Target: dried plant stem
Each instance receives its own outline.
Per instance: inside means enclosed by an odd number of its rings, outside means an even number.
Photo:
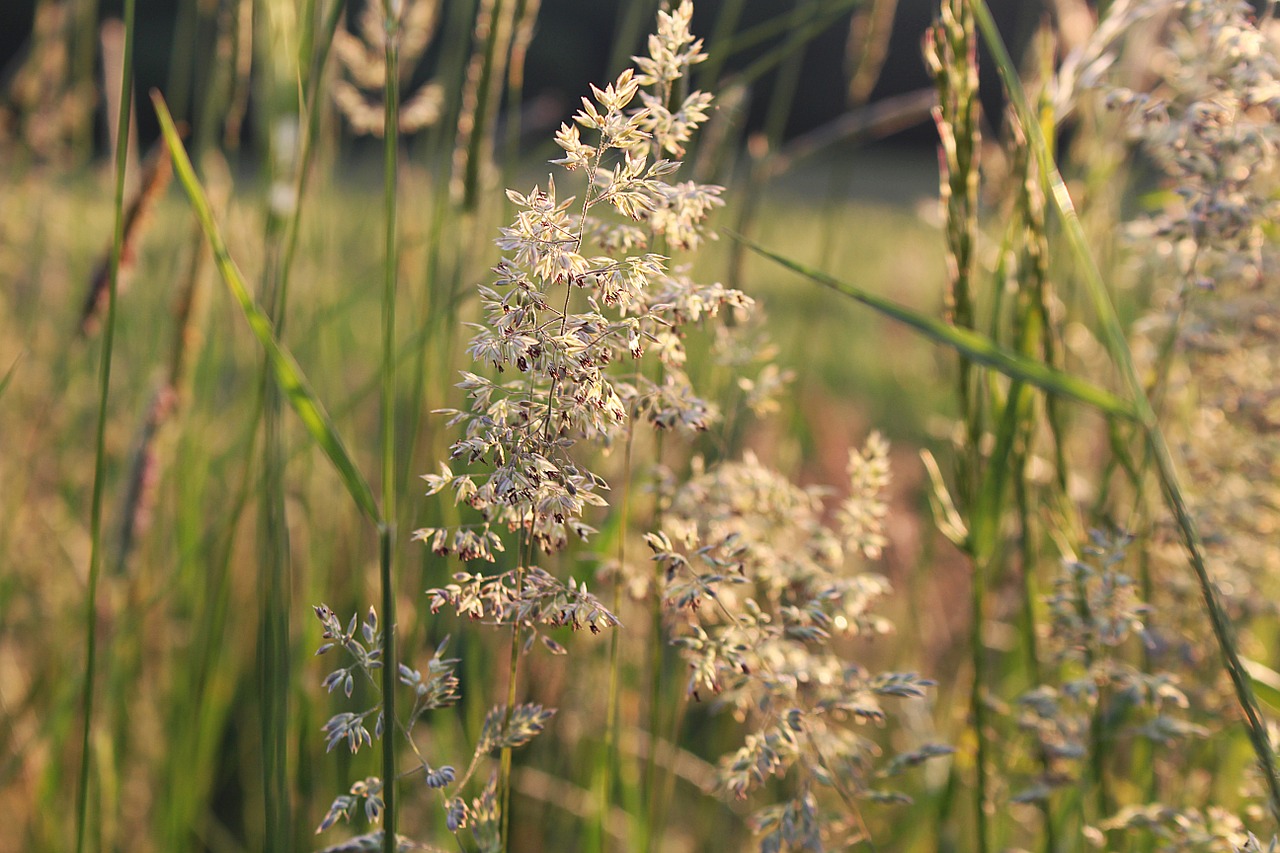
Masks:
[[[382,519],[379,525],[383,655],[381,676],[384,728],[382,742],[382,769],[384,810],[382,846],[384,853],[396,853],[397,802],[396,739],[397,720],[395,703],[398,662],[395,642],[396,602],[394,579],[395,538],[397,527],[396,492],[397,476],[396,459],[395,400],[396,385],[395,316],[398,271],[397,194],[399,139],[399,95],[398,80],[400,32],[396,4],[385,0],[383,7],[386,25],[384,96],[384,202],[385,224],[384,285],[382,301],[381,428]]]
[[[97,648],[97,589],[103,562],[102,521],[106,474],[105,422],[109,395],[116,320],[116,306],[120,267],[125,237],[125,175],[128,153],[128,127],[132,110],[134,37],[137,0],[124,0],[124,50],[120,88],[120,109],[116,130],[114,209],[115,213],[113,246],[111,254],[106,318],[100,363],[98,413],[95,437],[94,473],[90,518],[90,558],[85,608],[86,655],[82,705],[83,719],[75,814],[76,853],[84,853],[87,830],[91,734],[93,717]]]
[[[1207,568],[1200,533],[1185,500],[1170,450],[1137,372],[1119,320],[1065,184],[1055,165],[1044,137],[1034,120],[1015,68],[984,0],[970,0],[978,26],[991,50],[1012,103],[1029,132],[1031,148],[1061,220],[1065,236],[1075,258],[1101,328],[1101,336],[1110,357],[1116,365],[1139,418],[1145,446],[1154,459],[1160,486],[1186,548],[1226,669],[1245,719],[1246,731],[1269,789],[1268,806],[1274,820],[1280,825],[1280,777],[1266,727],[1248,675],[1240,659],[1232,626]]]

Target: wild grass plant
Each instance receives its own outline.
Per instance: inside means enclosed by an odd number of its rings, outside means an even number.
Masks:
[[[1058,63],[1059,32],[1046,26],[1015,71],[982,2],[942,3],[929,48],[942,162],[940,231],[900,213],[822,211],[788,201],[809,145],[875,130],[876,113],[856,110],[796,146],[785,139],[788,83],[810,38],[849,4],[800,2],[720,46],[697,39],[692,5],[658,4],[654,35],[637,43],[650,3],[619,18],[614,54],[639,54],[556,132],[555,176],[513,179],[514,103],[539,3],[407,4],[233,4],[213,20],[199,4],[183,6],[238,76],[170,101],[197,124],[188,143],[158,98],[165,147],[190,206],[158,196],[162,172],[147,172],[134,217],[119,182],[111,208],[51,184],[81,131],[28,98],[33,66],[58,60],[58,2],[44,0],[40,46],[14,81],[6,215],[0,214],[0,262],[15,272],[2,325],[0,422],[21,450],[0,462],[12,506],[0,532],[13,571],[0,576],[1,803],[28,818],[0,850],[82,848],[407,850],[958,849],[1260,850],[1273,833],[1275,670],[1274,254],[1276,21],[1228,0],[1114,4]],[[271,151],[261,191],[224,167],[206,117],[235,104],[256,63],[253,121]],[[111,285],[97,329],[76,317],[101,240],[69,253],[63,232],[106,233],[115,216],[114,263],[135,266],[127,293]],[[782,70],[746,188],[727,171],[743,94],[770,69]],[[330,173],[336,130],[381,136],[381,201],[353,193]],[[1009,113],[981,114],[976,67],[990,56],[1004,77]],[[91,650],[87,675],[65,664],[70,613]],[[790,29],[725,83],[726,56]],[[204,251],[233,298],[200,300]],[[709,32],[731,35],[743,7],[727,3]],[[71,826],[44,814],[76,788]],[[411,71],[420,53],[438,57],[428,83]],[[908,270],[940,285],[896,292]],[[96,395],[85,368],[102,340]],[[865,92],[875,50],[849,84]],[[884,398],[845,402],[851,384]]]

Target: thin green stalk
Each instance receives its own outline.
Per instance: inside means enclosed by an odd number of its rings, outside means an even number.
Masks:
[[[724,0],[718,6],[716,21],[708,39],[708,44],[719,46],[728,45],[741,17],[745,0]],[[727,50],[718,49],[711,52],[707,60],[700,64],[697,87],[703,91],[713,91],[718,86],[725,63],[729,55]]]
[[[173,34],[173,43],[169,58],[169,77],[167,86],[173,111],[181,117],[191,116],[190,102],[196,65],[198,61],[198,51],[192,50],[192,46],[200,43],[197,38],[202,16],[199,0],[181,0],[177,4]]]
[[[299,237],[302,213],[305,209],[304,196],[309,185],[308,178],[318,135],[321,110],[321,86],[329,52],[348,0],[334,0],[324,24],[322,36],[311,59],[306,98],[303,103],[307,118],[294,178],[294,199],[292,212],[285,226],[284,249],[277,271],[278,286],[282,303],[287,300],[291,272]]]
[[[501,849],[505,853],[511,850],[510,820],[511,798],[512,749],[509,745],[501,748],[498,788],[498,798],[500,803]],[[521,645],[521,623],[517,620],[513,622],[509,654],[505,713],[504,718],[504,731],[510,731],[511,720],[517,697],[517,685]],[[526,568],[532,565],[535,544],[533,534],[533,511],[531,507],[529,529],[523,532],[516,574],[515,587],[518,595],[523,589]]]
[[[1014,481],[1015,503],[1019,526],[1019,559],[1021,571],[1022,616],[1021,633],[1030,684],[1041,685],[1043,680],[1036,626],[1037,621],[1035,603],[1039,596],[1035,580],[1034,566],[1038,563],[1033,542],[1032,515],[1027,485],[1027,453],[1023,451],[1018,454]],[[1049,798],[1039,801],[1046,853],[1055,853],[1057,849],[1056,833]],[[1050,771],[1050,758],[1043,747],[1037,747],[1042,772]]]
[[[86,657],[83,690],[83,720],[75,812],[76,853],[84,853],[87,828],[90,758],[90,743],[93,715],[97,648],[97,589],[103,563],[102,520],[106,473],[105,425],[107,414],[116,321],[116,306],[125,227],[125,188],[129,122],[132,112],[134,31],[136,15],[136,0],[124,0],[125,37],[120,86],[120,110],[116,130],[113,245],[111,251],[108,301],[99,376],[99,393],[90,522],[90,559],[85,610]]]
[[[1017,349],[1029,357],[1038,357],[1047,364],[1053,364],[1054,352],[1047,304],[1049,285],[1049,253],[1043,194],[1025,143],[1025,134],[1015,134],[1013,144],[1019,187],[1017,196],[1015,234],[1022,234],[1018,256],[1019,281],[1015,304]],[[1022,424],[1014,470],[1015,507],[1018,519],[1022,604],[1022,637],[1031,684],[1037,686],[1043,683],[1037,627],[1037,601],[1039,597],[1035,569],[1039,561],[1028,467],[1038,419],[1033,408],[1033,400],[1027,395],[1020,419]],[[1039,802],[1046,853],[1057,853],[1058,841],[1050,799],[1046,797]],[[1049,418],[1056,451],[1061,451],[1053,397],[1045,396],[1045,417]],[[1059,469],[1053,487],[1059,500],[1067,499],[1064,467]],[[1041,743],[1037,748],[1041,771],[1047,774],[1051,771],[1051,758]],[[1042,92],[1040,116],[1042,121],[1052,122],[1051,106]],[[1046,77],[1053,71],[1046,67],[1041,72]]]
[[[796,35],[800,43],[806,42],[823,31],[837,19],[865,0],[833,0],[822,8],[820,17],[814,18],[810,8],[795,7],[734,35],[731,40],[716,41],[721,54],[726,57],[735,56],[753,47],[788,33]],[[755,79],[780,62],[789,48],[784,44],[773,48],[755,60],[746,69],[733,75],[734,82],[748,82]]]
[[[384,732],[382,741],[383,815],[383,853],[395,853],[397,812],[396,731],[395,691],[398,666],[395,642],[396,606],[394,580],[395,535],[397,530],[395,396],[396,388],[395,317],[398,269],[397,194],[399,138],[399,21],[393,9],[398,4],[385,0],[383,6],[386,27],[384,91],[384,203],[385,225],[384,288],[382,301],[381,420],[382,522],[379,526],[383,640],[382,689]]]
[[[96,92],[95,68],[99,47],[99,0],[80,0],[71,6],[75,19],[75,30],[72,42],[74,53],[72,59],[71,82],[82,91]],[[77,163],[84,163],[91,159],[94,140],[94,122],[89,114],[76,122],[72,144],[72,152]],[[129,32],[131,18],[129,0],[125,2],[126,33]],[[129,114],[130,102],[122,102],[121,109],[126,121]],[[130,71],[125,71],[126,78],[131,76]]]
[[[289,651],[290,548],[287,524],[284,514],[284,478],[285,456],[281,433],[281,392],[264,358],[263,371],[263,393],[262,502],[261,558],[263,563],[261,615],[259,639],[259,694],[262,704],[261,721],[263,791],[265,799],[266,850],[284,853],[291,849],[291,820],[287,771],[288,717],[288,688],[291,666]]]
[[[270,357],[264,354],[262,391],[263,443],[263,559],[268,572],[264,579],[261,676],[261,695],[264,701],[263,728],[264,785],[269,849],[286,850],[292,848],[287,759],[289,719],[288,700],[291,680],[290,639],[291,557],[287,521],[285,517],[284,471],[288,456],[281,435],[282,393],[269,365]],[[294,169],[294,204],[285,216],[270,206],[266,215],[266,263],[263,273],[263,299],[275,336],[282,340],[287,314],[289,274],[298,236],[304,191],[318,112],[317,95],[324,62],[343,3],[339,0],[330,13],[328,37],[321,41],[319,62],[313,61],[314,6],[309,2],[303,6],[300,63],[311,67],[307,82],[310,114],[299,152],[274,152],[269,161],[273,172],[281,162],[290,162]],[[274,99],[268,99],[266,109],[270,109]],[[306,110],[308,101],[298,105]]]
[[[459,135],[455,156],[455,168],[461,166],[462,204],[465,209],[473,210],[478,200],[480,182],[486,151],[492,156],[492,125],[496,117],[499,89],[505,73],[505,67],[512,30],[515,0],[481,0],[475,30],[478,52],[474,53],[468,71],[462,111],[458,124]]]
[[[291,665],[289,651],[291,550],[285,510],[284,474],[287,456],[281,431],[282,389],[271,368],[269,355],[262,355],[260,391],[263,432],[259,543],[261,567],[261,586],[258,654],[259,694],[262,704],[260,723],[266,850],[284,853],[291,848],[291,813],[287,775],[288,699]],[[277,339],[281,339],[285,305],[270,262],[265,269],[262,295],[266,317]],[[267,211],[267,256],[275,258],[279,236],[279,220],[274,212]]]
[[[1100,326],[1104,343],[1121,376],[1144,433],[1144,444],[1154,459],[1161,488],[1184,543],[1226,668],[1245,718],[1246,731],[1267,784],[1271,816],[1280,826],[1280,777],[1266,727],[1248,675],[1240,658],[1232,626],[1207,568],[1201,536],[1184,497],[1172,456],[1142,383],[1136,371],[1125,335],[1095,260],[1066,185],[1053,160],[1047,143],[1033,117],[1015,68],[984,0],[970,0],[980,31],[989,46],[1012,103],[1029,132],[1031,147],[1063,225],[1065,236],[1078,265]]]
[[[607,848],[607,824],[612,805],[613,782],[618,764],[618,743],[621,666],[620,631],[615,629],[611,634],[609,654],[609,682],[607,702],[605,743],[602,758],[602,765],[597,768],[599,802],[596,831],[601,853]],[[617,574],[614,580],[612,606],[614,615],[620,613],[625,572],[627,530],[630,517],[630,506],[634,425],[634,411],[626,429],[624,449],[620,513],[618,528]]]
[[[501,851],[511,851],[510,819],[511,799],[512,748],[504,745],[500,754],[500,767],[499,784],[501,832]],[[512,627],[510,646],[504,729],[509,731],[511,718],[517,696],[518,665],[520,654],[520,627],[517,621]],[[516,588],[522,588],[524,576],[524,561],[517,570]]]
[[[506,133],[503,162],[510,166],[519,162],[519,143],[522,130],[520,116],[524,90],[524,75],[528,49],[533,37],[541,0],[517,0],[514,12],[514,22],[507,76],[506,120]]]
[[[661,837],[660,810],[658,745],[662,737],[662,710],[665,693],[663,689],[667,682],[664,676],[667,646],[664,641],[664,625],[662,601],[663,571],[659,564],[655,564],[652,590],[649,647],[649,674],[648,699],[650,748],[646,758],[643,797],[645,808],[642,824],[643,843],[639,848],[649,853],[657,849],[656,843]],[[658,432],[656,436],[655,463],[661,466],[664,456],[665,432]],[[659,500],[654,512],[653,529],[662,529],[662,506]]]

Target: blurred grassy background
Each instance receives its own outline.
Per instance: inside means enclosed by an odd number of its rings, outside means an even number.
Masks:
[[[91,738],[90,849],[119,851],[264,850],[261,538],[267,493],[261,460],[262,351],[210,265],[204,239],[178,190],[161,192],[133,239],[121,294],[106,423],[105,571],[94,623],[103,651]],[[105,142],[110,89],[98,68],[98,21],[121,4],[9,0],[0,14],[0,375],[14,365],[0,400],[0,808],[18,821],[0,835],[0,853],[70,849],[81,702],[101,317],[81,332],[86,295],[110,243],[113,212]],[[938,164],[918,43],[934,3],[801,0],[785,3],[700,3],[693,30],[731,44],[707,87],[725,94],[710,143],[689,157],[701,178],[726,184],[728,205],[711,224],[747,232],[761,244],[930,316],[941,314],[948,262],[938,208]],[[965,849],[971,820],[956,803],[972,772],[969,563],[932,529],[919,450],[952,451],[958,420],[954,354],[746,252],[726,237],[698,253],[694,275],[740,287],[760,302],[779,366],[796,372],[777,413],[703,437],[688,453],[731,459],[748,449],[802,483],[841,487],[848,450],[876,428],[894,441],[889,547],[879,566],[896,588],[885,608],[898,633],[845,648],[868,669],[913,670],[943,681],[929,701],[906,703],[898,723],[878,733],[888,752],[937,739],[959,746],[955,772],[929,764],[911,788],[917,803],[864,814],[881,850]],[[451,189],[462,90],[477,2],[449,2],[421,62],[405,70],[406,96],[426,80],[442,82],[444,121],[404,140],[399,190],[398,605],[403,656],[420,665],[447,633],[462,663],[462,707],[423,722],[435,762],[464,762],[488,706],[499,701],[506,639],[427,611],[423,594],[459,567],[408,541],[408,531],[453,518],[443,501],[423,499],[419,475],[434,470],[455,437],[431,411],[463,404],[455,384],[482,285],[500,256],[492,240],[511,214],[500,188],[546,181],[550,132],[572,112],[587,82],[601,83],[641,44],[656,3],[544,2],[522,86],[508,91],[486,145],[477,206],[468,208]],[[313,39],[328,5],[284,0],[141,2],[137,92],[158,84],[177,112],[233,256],[263,298],[278,261],[280,217],[288,217],[288,150]],[[355,136],[331,105],[329,63],[282,333],[364,472],[379,470],[379,316],[384,245],[376,141]],[[335,795],[379,768],[373,753],[324,752],[321,726],[338,707],[319,687],[327,668],[311,657],[320,637],[309,606],[326,601],[342,618],[377,601],[377,536],[290,412],[284,412],[284,515],[290,559],[288,658],[288,774],[291,850],[323,846],[311,834]],[[591,772],[603,733],[609,645],[603,638],[564,635],[570,658],[531,658],[528,699],[560,708],[547,733],[519,752],[513,822],[520,851],[598,849],[584,829],[594,811]],[[751,845],[745,807],[700,795],[714,757],[737,744],[738,730],[706,704],[691,703],[680,734],[675,791],[658,850],[738,850]],[[985,649],[1006,699],[1033,684],[1016,649],[1020,580],[1011,559],[994,585]],[[626,604],[621,749],[627,760],[646,751],[643,715],[648,612]],[[1085,205],[1099,258],[1109,265],[1128,177],[1090,163]],[[1103,425],[1073,410],[1067,414],[1075,502],[1094,500]],[[1110,372],[1063,272],[1064,360],[1101,383]],[[1207,746],[1185,786],[1192,794],[1231,786],[1249,762],[1240,738]],[[587,580],[623,534],[612,517],[591,548],[558,558],[559,571]],[[401,832],[442,838],[436,806],[416,784],[405,793]],[[1011,41],[1026,45],[1047,3],[1000,3]],[[1010,803],[997,838],[1011,848],[1035,834],[1036,806]],[[701,363],[690,369],[712,398],[738,394],[730,371]],[[638,761],[622,761],[621,809],[636,813]],[[1006,330],[995,289],[981,296],[994,335]],[[1012,736],[1009,764],[1035,765],[1034,747]],[[1069,832],[1086,815],[1073,788],[1061,813]],[[813,156],[795,157],[814,130],[835,140]],[[1110,157],[1114,134],[1096,133],[1087,156]],[[1014,186],[998,153],[989,167],[994,187]],[[1004,222],[992,223],[987,245],[1010,253]],[[149,103],[138,105],[143,148],[154,138]],[[1127,317],[1146,297],[1136,289],[1118,292]],[[990,115],[999,115],[998,88],[983,77]],[[1117,779],[1123,802],[1142,799],[1135,783]],[[621,837],[631,831],[626,813],[605,822]],[[681,684],[683,664],[669,654],[665,674]],[[227,131],[238,105],[245,110],[243,132]],[[1006,387],[994,377],[982,391],[995,401]],[[872,145],[869,139],[905,126],[909,133]],[[1007,262],[1000,251],[986,252],[983,269]],[[887,119],[865,103],[902,107]],[[984,200],[1003,216],[1007,198]]]

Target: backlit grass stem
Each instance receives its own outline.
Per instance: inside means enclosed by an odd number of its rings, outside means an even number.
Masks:
[[[811,267],[778,254],[734,232],[723,231],[729,236],[743,243],[754,252],[822,286],[848,297],[908,326],[935,343],[957,350],[972,360],[1011,378],[1023,381],[1053,395],[1074,400],[1122,421],[1133,421],[1136,417],[1132,406],[1110,392],[1077,377],[1004,347],[980,332],[955,327]]]
[[[92,730],[97,656],[97,590],[103,563],[103,540],[102,521],[106,474],[106,456],[105,435],[115,331],[119,276],[125,236],[125,187],[128,152],[128,131],[133,102],[133,63],[136,9],[136,0],[124,0],[124,46],[120,87],[120,108],[115,135],[114,237],[110,259],[109,290],[99,373],[97,425],[95,435],[94,472],[90,516],[90,557],[84,621],[86,658],[82,705],[83,720],[75,813],[75,850],[80,853],[85,850],[88,815],[91,734]],[[91,10],[96,4],[87,4]]]
[[[618,766],[619,712],[621,685],[621,632],[615,630],[610,636],[609,663],[609,675],[606,717],[606,732],[601,764],[596,769],[599,801],[596,831],[601,853],[605,851],[607,845],[609,817],[612,809],[615,773]],[[630,513],[633,444],[635,411],[626,427],[621,488],[621,500],[618,527],[617,572],[614,580],[612,606],[614,614],[621,612],[623,587],[626,574],[626,545]]]
[[[381,671],[384,730],[382,741],[382,770],[384,807],[382,848],[385,853],[396,853],[397,800],[396,743],[397,720],[395,699],[398,663],[395,630],[396,621],[395,564],[397,519],[396,500],[396,457],[395,400],[396,389],[395,316],[398,271],[397,194],[399,134],[399,27],[398,2],[384,0],[386,36],[385,45],[384,203],[385,226],[384,287],[382,298],[381,419],[382,520],[379,526],[383,658]]]

